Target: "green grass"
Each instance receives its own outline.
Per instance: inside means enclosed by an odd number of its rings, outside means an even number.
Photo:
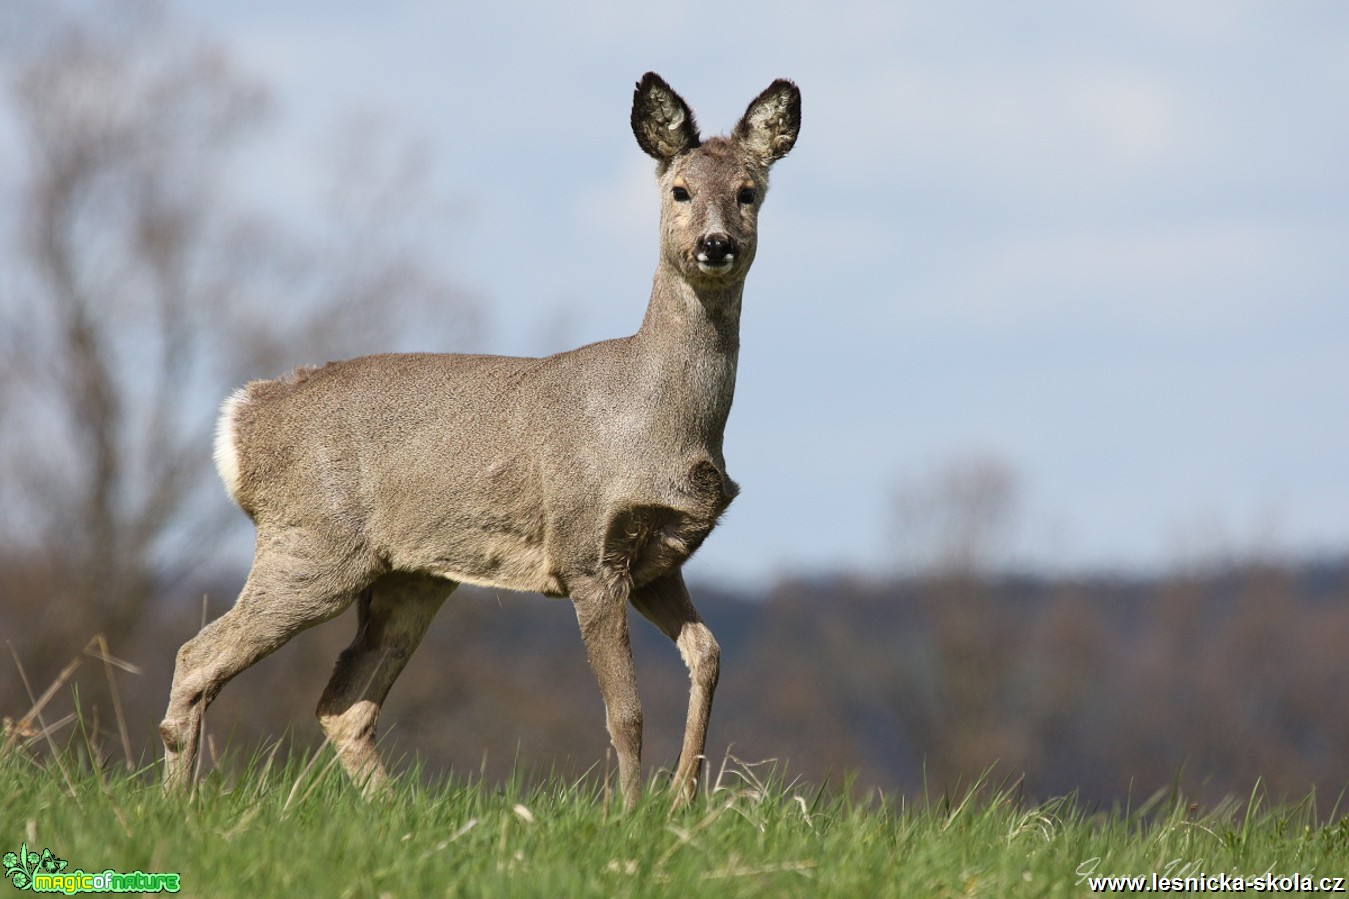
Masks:
[[[633,815],[624,817],[600,777],[497,788],[455,779],[424,786],[415,771],[403,776],[390,800],[363,802],[324,753],[311,761],[257,758],[234,776],[211,774],[190,800],[163,797],[154,772],[90,767],[86,753],[65,751],[41,761],[14,745],[0,755],[0,852],[48,848],[74,871],[178,872],[184,896],[468,897],[573,896],[1081,896],[1090,894],[1080,872],[1121,875],[1221,873],[1332,876],[1349,875],[1349,820],[1308,801],[1268,808],[1257,794],[1204,812],[1175,797],[1157,797],[1137,809],[1092,810],[1069,798],[1027,807],[1009,790],[981,784],[959,796],[913,803],[879,798],[858,801],[785,781],[772,771],[729,761],[711,771],[711,782],[693,808],[671,815],[664,791],[649,792]]]

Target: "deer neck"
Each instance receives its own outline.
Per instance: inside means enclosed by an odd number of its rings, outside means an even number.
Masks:
[[[675,271],[664,261],[658,268],[645,318],[634,339],[644,364],[646,394],[661,413],[682,424],[689,438],[712,449],[720,462],[722,434],[733,398],[739,347],[739,325],[743,280],[737,279],[727,285],[694,285]]]

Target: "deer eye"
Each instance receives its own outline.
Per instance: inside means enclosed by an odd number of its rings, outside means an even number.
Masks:
[[[675,186],[672,190],[672,196],[675,201],[680,202],[687,202],[691,198],[688,190],[682,186]]]
[[[752,188],[743,188],[739,191],[738,198],[738,202],[742,205],[751,205],[757,201],[757,192]]]

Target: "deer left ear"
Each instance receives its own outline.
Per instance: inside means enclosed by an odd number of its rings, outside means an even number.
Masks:
[[[786,79],[777,79],[750,103],[744,115],[734,128],[733,136],[749,151],[767,165],[785,156],[795,144],[799,131],[801,119],[801,93],[794,83]]]

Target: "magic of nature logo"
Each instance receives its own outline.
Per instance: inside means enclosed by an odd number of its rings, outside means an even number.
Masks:
[[[23,843],[17,852],[6,852],[3,856],[4,876],[15,888],[42,893],[61,893],[67,895],[89,892],[135,893],[178,892],[180,888],[180,875],[176,873],[121,872],[110,869],[94,872],[85,872],[82,868],[67,872],[68,862],[56,856],[46,847],[40,854]]]

